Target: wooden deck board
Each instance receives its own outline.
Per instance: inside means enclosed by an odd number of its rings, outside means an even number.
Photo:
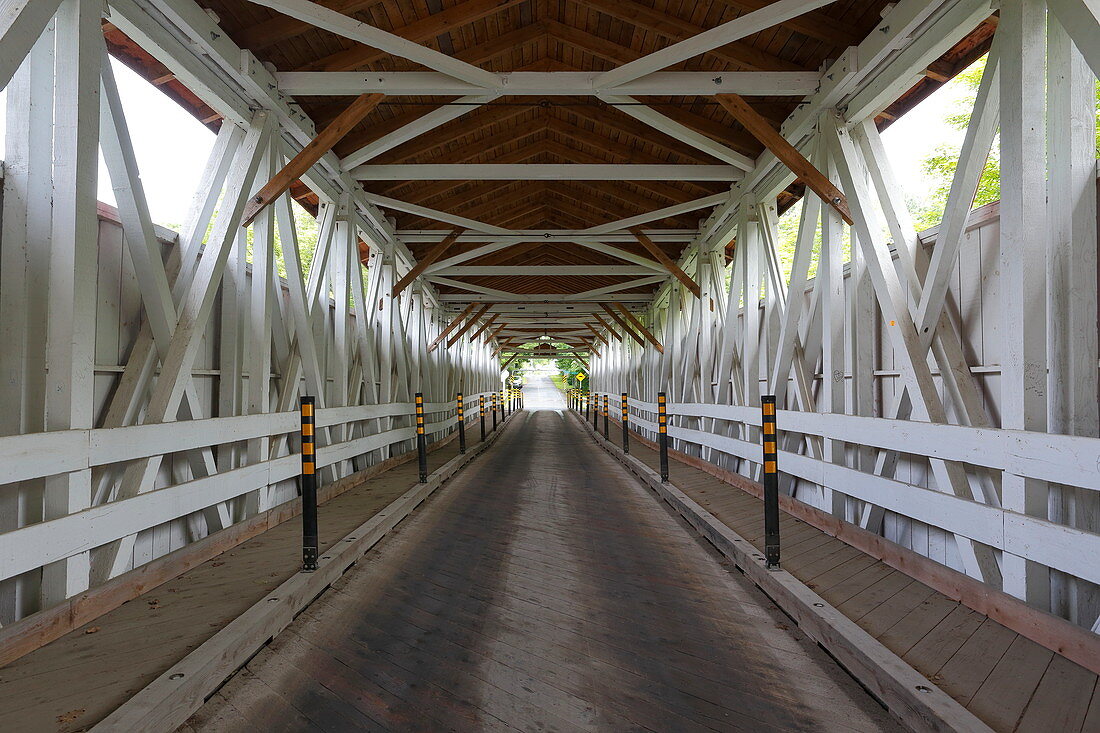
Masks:
[[[291,520],[278,525],[104,615],[94,621],[0,669],[0,730],[55,731],[62,733],[84,729],[97,722],[297,571],[300,560],[300,521]],[[318,509],[322,552],[417,482],[416,462],[399,465],[331,499]],[[438,465],[458,453],[453,443],[431,453],[431,461]]]
[[[1100,689],[1096,689],[1097,675],[1040,647],[981,614],[964,607],[900,572],[801,521],[793,531],[781,520],[783,566],[996,730],[1011,731],[1019,724],[1021,730],[1100,730]],[[670,481],[752,544],[762,550],[763,529],[761,501],[695,467],[674,461],[670,469]],[[631,455],[656,468],[657,451],[637,441],[631,443]],[[726,497],[730,491],[742,494],[743,501],[714,501],[715,496]],[[1041,726],[1044,716],[1060,722],[1064,726]],[[1012,675],[1010,669],[1028,666],[1028,673]]]
[[[416,730],[448,709],[447,727],[456,730],[514,729],[571,730],[724,730],[895,729],[887,714],[752,586],[726,564],[574,426],[551,411],[520,418],[503,439],[335,585],[247,666],[292,703],[302,687],[322,682],[336,693],[336,679],[350,690],[360,679],[376,698],[356,703],[362,712],[391,729]],[[215,711],[205,709],[189,723],[198,732]],[[304,679],[299,669],[317,669],[318,681]]]

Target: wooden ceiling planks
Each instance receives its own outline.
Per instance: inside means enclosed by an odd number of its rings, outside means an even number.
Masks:
[[[769,5],[774,0],[321,0],[329,8],[471,64],[496,72],[535,70],[603,72]],[[370,163],[461,163],[716,164],[724,162],[591,96],[537,98],[504,96],[376,155]],[[367,191],[499,226],[530,229],[583,229],[724,191],[727,184],[714,182],[652,181],[367,181]],[[674,70],[713,71],[760,70],[816,70],[873,29],[889,0],[840,0],[670,67]],[[417,64],[353,42],[245,0],[198,0],[217,16],[230,38],[279,70],[423,70]],[[711,97],[645,97],[660,114],[745,156],[756,157],[764,147]],[[389,97],[334,148],[342,158],[456,100],[452,97]],[[465,263],[622,264],[622,260],[572,244],[528,241]],[[519,293],[556,292],[572,293],[625,281],[617,276],[541,277],[482,276],[468,280],[496,289]],[[986,47],[989,33],[944,59],[926,81],[932,84],[959,71]],[[349,104],[347,97],[300,97],[298,101],[320,129]],[[798,103],[797,98],[748,98],[754,110],[776,128]],[[450,230],[453,225],[413,214],[387,211],[396,217],[398,229]],[[693,211],[646,224],[646,228],[693,229],[705,211]],[[170,78],[163,87],[200,116],[212,112]],[[677,257],[678,242],[657,244],[670,259]],[[475,250],[480,244],[458,242],[448,254]],[[785,207],[801,193],[797,183],[780,203]],[[432,244],[414,244],[414,256],[431,251]],[[644,255],[644,248],[620,243],[623,249]],[[124,48],[118,38],[111,51]]]

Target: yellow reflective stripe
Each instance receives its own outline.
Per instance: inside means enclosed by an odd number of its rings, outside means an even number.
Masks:
[[[771,416],[775,415],[775,405],[771,403],[766,403],[762,405],[763,409],[763,414],[766,415]]]
[[[314,447],[312,443],[306,443],[302,444],[302,455],[314,455]]]
[[[777,473],[777,465],[775,461],[766,461],[764,470],[768,473]]]
[[[763,430],[766,435],[774,435],[776,431],[775,423],[771,422],[765,422],[763,425]]]
[[[301,434],[304,436],[310,436],[314,435],[314,425],[310,423],[303,423],[301,427]]]
[[[301,405],[301,413],[303,417],[312,417],[314,413],[314,405],[307,403]]]

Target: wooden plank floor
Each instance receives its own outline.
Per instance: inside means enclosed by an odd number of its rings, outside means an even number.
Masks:
[[[0,731],[37,733],[45,731],[64,733],[88,729],[296,572],[301,564],[301,520],[293,519],[275,527],[98,618],[91,623],[0,669]],[[395,467],[330,500],[319,508],[321,552],[413,486],[419,480],[416,460]],[[430,454],[431,466],[440,466],[458,453],[453,442]]]
[[[558,411],[522,413],[499,442],[327,592],[217,693],[187,724],[192,731],[321,730],[761,731],[898,730],[886,711],[756,590]],[[538,394],[528,394],[528,407],[539,403]]]
[[[802,521],[781,512],[782,566],[997,731],[1046,731],[1095,733],[1100,730],[1100,690],[1096,675],[860,551]],[[670,481],[708,511],[762,551],[763,545],[762,504],[757,498],[723,482],[708,473],[676,461],[671,461]],[[659,471],[659,453],[635,440],[630,443],[630,454]],[[621,427],[610,431],[613,442],[621,446]]]

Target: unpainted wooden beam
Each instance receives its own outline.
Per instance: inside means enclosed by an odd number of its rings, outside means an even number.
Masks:
[[[620,303],[616,302],[615,305],[622,315],[663,355],[664,350],[662,345],[653,335],[625,306]]]
[[[607,304],[601,303],[600,305],[610,318],[622,328],[624,332],[630,336],[640,345],[644,345],[644,339],[635,332],[620,315],[610,308]]]
[[[493,303],[485,303],[482,308],[477,311],[470,319],[466,321],[463,325],[447,342],[448,349],[456,343],[460,337],[476,323],[478,319],[484,315],[492,307]]]
[[[442,256],[454,244],[465,229],[457,226],[450,234],[423,257],[419,259],[412,269],[401,278],[394,286],[391,292],[391,297],[396,297],[418,277],[432,264]]]
[[[302,176],[370,113],[384,98],[384,94],[364,94],[357,98],[319,134],[311,141],[248,202],[243,215],[241,227],[246,227],[273,201],[288,190],[294,182]]]
[[[636,226],[629,229],[648,252],[664,267],[691,291],[697,298],[701,297],[701,287],[686,273],[655,243],[645,234],[641,227]]]
[[[757,112],[738,94],[722,94],[715,97],[716,101],[739,122],[820,198],[837,212],[847,224],[852,225],[853,221],[845,195],[777,130],[761,115]]]
[[[593,335],[597,339],[605,345],[609,345],[608,340],[601,335],[591,324],[586,322],[584,325]]]
[[[605,321],[596,313],[591,313],[592,317],[596,319],[599,324],[606,329],[609,334],[618,341],[622,343],[623,337],[614,330],[611,325]]]
[[[429,353],[435,350],[440,343],[445,339],[450,332],[454,329],[473,311],[477,304],[471,302],[459,315],[454,318],[451,322],[432,342],[427,349]]]
[[[500,317],[501,313],[493,313],[470,337],[471,342],[476,341],[478,337],[482,334]]]

